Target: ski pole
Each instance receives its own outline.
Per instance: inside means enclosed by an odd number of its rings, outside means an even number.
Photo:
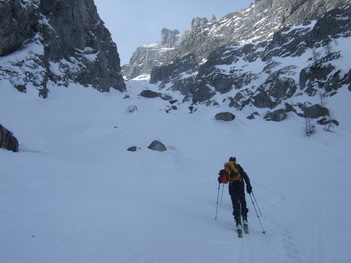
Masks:
[[[253,191],[251,192],[252,194],[254,199],[257,206],[258,210],[259,211],[261,216],[263,216],[262,212],[261,211],[255,196]]]
[[[224,185],[223,183],[222,189],[221,200],[220,204],[222,205],[223,201],[223,195],[224,189]]]
[[[218,185],[218,187],[217,200],[216,209],[215,220],[217,220],[218,207],[219,199],[220,186],[220,182]]]
[[[265,234],[266,232],[263,227],[258,213],[256,207],[256,206],[251,195],[252,194],[249,194],[253,205],[258,219],[262,230],[262,233]]]

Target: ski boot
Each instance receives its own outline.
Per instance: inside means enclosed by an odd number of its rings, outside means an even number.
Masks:
[[[243,228],[245,233],[248,234],[249,232],[248,223],[247,214],[244,214],[242,215],[243,219]]]
[[[243,236],[242,225],[240,217],[235,217],[236,226],[236,230],[239,238],[242,238]]]

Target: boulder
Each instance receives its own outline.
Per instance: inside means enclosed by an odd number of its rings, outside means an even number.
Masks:
[[[153,98],[160,97],[161,94],[150,90],[143,90],[140,94],[140,96],[147,98]]]
[[[131,146],[133,147],[129,147],[127,150],[127,151],[136,152],[137,150],[137,146]]]
[[[257,111],[253,113],[246,118],[252,120],[256,118],[256,116],[260,116],[260,115]]]
[[[18,152],[19,150],[19,146],[17,138],[14,136],[12,132],[11,132],[1,125],[0,126],[0,148],[3,148],[14,152]]]
[[[235,115],[229,112],[222,112],[215,115],[216,120],[231,121],[235,119]]]
[[[167,149],[165,145],[161,142],[157,140],[155,140],[147,147],[150,149],[156,151],[166,151]]]
[[[285,109],[280,109],[272,112],[268,112],[264,117],[265,120],[268,121],[272,121],[279,122],[286,119],[287,118],[287,114]]]
[[[329,114],[329,110],[327,108],[320,106],[322,105],[316,104],[309,107],[305,108],[304,107],[304,112],[303,117],[308,118],[317,118],[330,115]]]

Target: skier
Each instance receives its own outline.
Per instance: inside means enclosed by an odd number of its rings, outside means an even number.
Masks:
[[[252,188],[249,177],[244,170],[240,165],[236,163],[236,157],[230,157],[229,161],[224,164],[225,170],[228,175],[229,179],[229,193],[231,197],[233,208],[233,215],[236,223],[236,227],[241,229],[243,222],[245,232],[248,232],[248,221],[247,217],[248,209],[246,204],[245,193],[245,187],[244,180],[246,184],[246,189],[248,194],[252,193]],[[243,221],[241,221],[241,216]]]

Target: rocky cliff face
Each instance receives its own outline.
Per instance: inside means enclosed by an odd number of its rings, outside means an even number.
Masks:
[[[157,84],[161,87],[180,91],[185,96],[185,100],[190,100],[194,103],[206,103],[210,105],[221,103],[225,100],[228,105],[240,110],[247,106],[252,106],[259,109],[279,109],[288,112],[294,112],[301,116],[311,116],[315,118],[324,116],[326,112],[322,105],[311,107],[314,96],[328,97],[333,95],[341,88],[346,86],[351,92],[351,67],[349,63],[343,63],[350,58],[348,48],[351,43],[351,4],[329,11],[316,20],[306,21],[299,25],[286,26],[273,34],[270,40],[260,41],[244,44],[228,44],[216,49],[209,54],[205,63],[198,63],[196,55],[190,54],[165,65],[153,68],[150,81]],[[311,102],[299,101],[299,97],[304,94],[311,96]],[[281,110],[279,114],[283,116]]]
[[[165,28],[161,30],[161,38],[160,42],[142,46],[137,48],[130,60],[129,64],[122,67],[122,72],[126,79],[131,79],[144,74],[150,74],[151,70],[154,66],[158,66],[168,62],[174,52],[175,45],[178,40],[180,34],[178,30],[170,30]]]
[[[163,57],[159,64],[171,63],[175,60],[183,57],[190,53],[194,54],[198,62],[205,61],[210,53],[220,47],[232,43],[242,44],[267,40],[271,40],[275,32],[288,25],[297,25],[302,23],[307,20],[312,20],[317,18],[326,12],[350,2],[349,0],[260,0],[251,5],[249,8],[232,13],[218,20],[212,19],[209,21],[205,18],[197,18],[193,20],[189,29],[182,33],[171,51]],[[136,65],[141,66],[137,62],[142,61],[143,66],[142,73],[149,75],[155,63],[149,64],[149,58],[148,53],[138,49],[137,53],[138,59],[133,56],[130,61],[129,67],[125,72],[126,76],[134,77],[139,73],[135,69]],[[157,50],[153,50],[154,57],[156,56]],[[162,49],[157,52],[162,53]],[[129,73],[134,71],[134,75]]]
[[[90,85],[102,92],[108,91],[112,88],[122,91],[126,88],[121,74],[120,61],[116,46],[113,42],[109,32],[105,27],[103,22],[99,17],[93,0],[79,0],[75,1],[63,0],[9,0],[0,2],[0,12],[2,16],[0,26],[0,69],[0,79],[7,80],[20,91],[25,92],[27,88],[34,87],[38,89],[41,96],[46,97],[48,93],[48,84],[52,83],[67,86],[71,83],[78,83],[86,86]]]

